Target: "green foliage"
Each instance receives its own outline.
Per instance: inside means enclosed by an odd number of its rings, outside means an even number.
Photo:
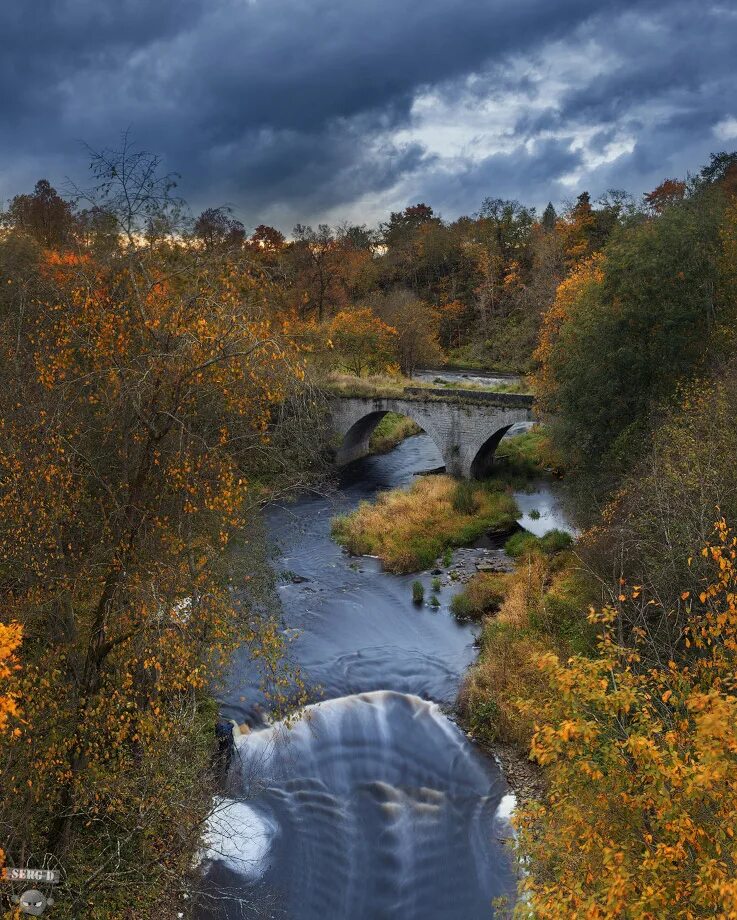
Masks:
[[[519,531],[511,536],[505,543],[505,550],[513,559],[539,552],[548,555],[555,555],[569,549],[574,542],[570,534],[557,529],[553,529],[540,538],[535,535],[526,531]]]
[[[386,412],[372,433],[369,444],[370,451],[374,453],[385,453],[391,450],[408,437],[421,433],[422,429],[413,421],[405,416],[390,412]]]
[[[478,508],[478,501],[476,495],[476,489],[473,483],[467,480],[459,480],[455,485],[452,497],[452,506],[455,511],[461,514],[473,515]]]
[[[472,577],[462,590],[452,598],[450,609],[459,619],[479,619],[486,614],[498,611],[504,599],[508,585],[508,576],[499,574],[485,573],[478,573]]]
[[[439,577],[433,577],[431,584],[432,591],[438,593],[441,589],[442,585],[441,581]]]
[[[453,556],[452,549],[448,546],[444,551],[442,559],[443,565],[446,569],[451,565],[453,560]]]
[[[724,216],[724,196],[712,185],[664,210],[657,218],[637,221],[614,232],[604,248],[599,273],[583,284],[557,314],[558,329],[544,353],[543,403],[550,415],[554,438],[570,461],[595,472],[626,470],[645,447],[649,411],[654,404],[671,396],[677,383],[695,372],[720,321],[733,318],[735,305],[719,299],[720,226]]]
[[[412,596],[413,602],[417,605],[423,604],[425,592],[423,584],[418,579],[412,582]]]
[[[438,609],[441,605],[440,600],[436,594],[432,594],[430,598],[429,603],[430,607]]]

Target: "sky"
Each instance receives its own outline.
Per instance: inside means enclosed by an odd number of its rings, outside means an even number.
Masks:
[[[476,212],[486,196],[516,199],[541,208],[551,199],[558,207],[585,189],[595,198],[611,188],[624,188],[638,196],[664,179],[698,171],[712,152],[737,150],[737,3],[733,0],[189,0],[9,0],[0,5],[0,198],[4,202],[45,176],[61,191],[70,180],[84,185],[89,158],[84,148],[116,147],[124,130],[138,146],[161,155],[167,169],[181,174],[179,190],[195,213],[209,206],[230,206],[248,228],[267,222],[288,232],[295,223],[376,223],[392,211],[423,200],[447,219]]]

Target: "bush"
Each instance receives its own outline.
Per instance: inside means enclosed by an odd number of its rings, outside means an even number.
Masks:
[[[460,619],[480,618],[486,614],[497,611],[503,602],[509,582],[509,576],[505,575],[488,573],[478,573],[468,582],[463,591],[453,597],[451,604],[451,611]]]
[[[511,536],[506,542],[504,548],[506,553],[513,558],[517,558],[523,555],[531,553],[538,549],[540,540],[534,534],[521,530]]]
[[[504,548],[508,555],[517,558],[537,552],[550,556],[558,554],[569,549],[573,544],[573,539],[569,533],[555,529],[550,531],[540,538],[531,533],[522,530],[512,535],[506,542]]]
[[[544,535],[540,540],[540,546],[543,552],[549,555],[553,555],[570,549],[573,544],[573,539],[569,533],[557,529],[553,529]]]
[[[440,591],[442,587],[441,581],[439,577],[434,577],[431,583],[432,591],[436,593]]]
[[[470,600],[465,590],[453,596],[450,605],[450,609],[453,614],[460,619],[470,619],[472,615],[472,609]]]
[[[423,584],[419,580],[415,580],[412,584],[412,596],[413,602],[417,605],[421,605],[424,600],[425,591]]]
[[[440,600],[436,594],[433,594],[430,599],[429,602],[430,607],[435,608],[439,608],[441,604]]]

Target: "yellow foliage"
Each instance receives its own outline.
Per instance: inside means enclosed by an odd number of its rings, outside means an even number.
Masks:
[[[523,807],[517,817],[520,851],[529,870],[520,884],[524,895],[516,911],[520,917],[579,918],[732,918],[737,916],[737,691],[735,676],[737,641],[737,540],[720,520],[714,543],[705,550],[715,566],[715,580],[704,589],[702,605],[693,607],[676,656],[661,667],[643,667],[637,648],[618,645],[616,637],[617,614],[608,609],[590,615],[601,631],[598,654],[595,658],[574,657],[563,663],[552,653],[540,657],[537,664],[550,690],[529,714],[537,721],[531,755],[546,768],[550,788],[544,801]]]

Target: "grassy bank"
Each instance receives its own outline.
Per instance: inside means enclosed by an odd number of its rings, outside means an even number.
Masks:
[[[529,545],[519,558],[517,571],[494,584],[504,592],[495,617],[485,617],[479,658],[466,677],[460,699],[460,706],[466,726],[482,741],[512,743],[527,752],[532,735],[537,707],[534,701],[541,700],[548,691],[548,684],[536,663],[537,656],[553,651],[563,658],[593,649],[593,634],[585,614],[592,599],[592,587],[583,576],[572,553],[553,540],[549,541],[547,553],[541,546],[544,539],[535,546]],[[468,584],[458,603],[472,605],[484,594],[478,575]],[[529,706],[520,706],[523,697]]]
[[[370,452],[375,453],[385,453],[393,449],[406,438],[419,434],[422,430],[419,425],[408,417],[388,412],[381,420],[372,434],[369,444]]]
[[[352,554],[378,556],[388,570],[397,573],[406,573],[426,569],[449,547],[469,544],[489,530],[506,531],[515,525],[519,511],[513,498],[493,484],[458,482],[447,475],[419,478],[407,489],[394,490],[380,494],[375,503],[364,502],[351,514],[334,518],[332,529],[333,537]]]

